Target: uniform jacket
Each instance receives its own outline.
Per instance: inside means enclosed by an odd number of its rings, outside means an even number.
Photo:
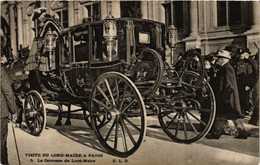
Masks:
[[[228,62],[221,67],[217,75],[216,81],[214,82],[213,87],[212,85],[216,97],[217,109],[217,115],[218,117],[222,117],[230,119],[234,119],[244,117],[243,113],[242,115],[239,99],[238,87],[237,86],[236,77],[234,69],[229,62]]]
[[[249,89],[252,89],[256,83],[257,66],[256,62],[251,59],[242,59],[238,60],[235,66],[236,75],[238,88],[239,92],[240,102],[241,107],[244,111],[248,109],[249,109],[249,91],[245,91],[245,87],[247,86],[251,88]]]
[[[244,90],[245,86],[249,86],[252,89],[255,84],[254,85],[255,79],[255,73],[256,69],[254,63],[253,65],[252,60],[242,59],[244,60],[239,60],[236,66],[236,71],[238,87],[239,88]]]
[[[16,105],[15,97],[13,92],[9,78],[9,77],[6,71],[2,65],[1,63],[1,80],[0,78],[1,84],[1,109],[0,118],[8,117],[9,111],[12,114],[16,113],[18,109]]]

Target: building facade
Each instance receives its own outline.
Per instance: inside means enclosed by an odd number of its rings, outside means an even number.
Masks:
[[[166,24],[167,28],[171,23],[177,27],[179,35],[179,43],[177,47],[181,52],[193,48],[201,48],[203,54],[207,54],[223,48],[228,45],[232,45],[243,48],[248,47],[252,53],[256,53],[260,46],[260,1],[169,1],[114,1],[110,2],[106,1],[21,1],[1,1],[1,36],[4,35],[7,43],[12,49],[12,54],[16,56],[20,44],[24,46],[31,46],[34,36],[34,23],[32,20],[33,14],[33,10],[40,7],[46,7],[47,13],[58,15],[60,21],[64,28],[82,23],[83,21],[93,21],[105,19],[108,14],[108,6],[111,5],[111,13],[115,18],[126,17],[134,17],[162,22]]]

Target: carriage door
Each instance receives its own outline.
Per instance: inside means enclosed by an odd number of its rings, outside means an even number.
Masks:
[[[89,81],[87,80],[89,69],[88,70],[89,62],[89,47],[88,32],[86,29],[85,31],[75,32],[72,36],[72,55],[70,65],[72,66],[70,76],[71,85],[72,87],[75,91],[74,92],[79,95],[84,95],[85,92]]]

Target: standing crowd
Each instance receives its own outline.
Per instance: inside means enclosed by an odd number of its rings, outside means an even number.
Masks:
[[[228,124],[228,120],[232,120],[237,132],[235,138],[246,139],[251,134],[245,131],[244,123],[244,119],[243,118],[251,112],[252,112],[251,118],[248,123],[259,126],[259,50],[257,54],[253,54],[247,49],[234,49],[234,47],[226,47],[225,49],[221,50],[216,53],[212,53],[206,56],[205,57],[205,66],[207,70],[208,74],[210,78],[210,84],[214,92],[216,100],[216,117],[210,132],[205,136],[209,139],[219,139],[224,132],[224,128],[226,128]]]

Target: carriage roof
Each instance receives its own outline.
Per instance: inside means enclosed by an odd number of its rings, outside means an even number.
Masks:
[[[67,32],[77,32],[86,30],[88,26],[102,26],[104,21],[105,20],[99,20],[101,21],[96,21],[88,22],[73,26],[66,28],[61,31],[61,35],[65,35],[69,33]],[[164,26],[164,24],[160,22],[155,21],[146,19],[132,18],[115,18],[116,22],[126,22],[130,20],[134,21],[135,22],[139,22],[155,24],[161,24],[159,25]]]

